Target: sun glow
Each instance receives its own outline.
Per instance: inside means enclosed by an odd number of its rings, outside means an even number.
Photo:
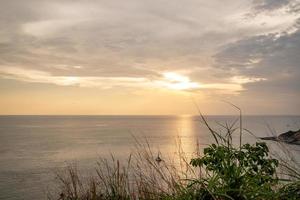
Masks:
[[[200,84],[196,82],[191,82],[189,78],[190,77],[185,76],[172,72],[167,72],[162,74],[165,80],[163,81],[163,85],[168,88],[175,90],[188,90],[200,88]]]

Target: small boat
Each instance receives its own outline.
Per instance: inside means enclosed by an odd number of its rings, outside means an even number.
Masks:
[[[155,160],[158,164],[159,163],[163,160],[160,158],[159,152]]]

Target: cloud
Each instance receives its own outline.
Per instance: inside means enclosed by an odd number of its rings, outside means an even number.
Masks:
[[[300,82],[300,69],[299,65],[300,61],[300,30],[298,30],[290,34],[288,33],[283,33],[279,35],[275,34],[264,35],[252,37],[247,39],[238,41],[234,43],[226,45],[227,46],[215,56],[216,60],[216,67],[230,72],[227,76],[236,76],[259,77],[265,80],[263,81],[251,83],[251,82],[243,84],[246,89],[253,93],[266,93],[274,95],[290,94],[296,98],[300,98],[300,92],[298,86]],[[272,93],[272,91],[277,91],[276,93]]]
[[[121,88],[126,87],[132,88],[141,87],[146,87],[152,83],[144,78],[120,77],[88,77],[66,76],[56,76],[46,72],[34,70],[26,70],[21,68],[13,67],[0,67],[0,77],[7,79],[11,79],[16,80],[29,82],[53,84],[63,86],[71,86],[88,87],[92,87],[106,89],[117,87]]]
[[[52,84],[60,86],[75,86],[85,88],[108,89],[139,89],[143,90],[152,89],[157,89],[161,90],[166,89],[193,92],[199,92],[208,90],[215,91],[222,91],[222,93],[231,94],[236,94],[244,89],[242,84],[252,82],[262,81],[264,79],[241,77],[234,77],[226,82],[205,83],[195,82],[188,77],[174,72],[165,72],[155,79],[127,77],[107,77],[85,76],[59,76],[51,74],[47,72],[35,70],[29,70],[17,67],[0,67],[0,78],[35,83]]]
[[[279,28],[284,28],[294,19],[289,16],[277,16],[277,23],[272,23],[262,26],[258,23],[252,23],[242,20],[243,14],[249,10],[249,1],[231,0],[217,12],[212,12],[216,6],[219,6],[219,1],[200,2],[192,0],[187,2],[177,1],[170,2],[162,0],[153,2],[134,0],[125,2],[115,1],[75,1],[63,0],[43,1],[32,0],[24,1],[4,0],[0,9],[0,26],[6,28],[0,29],[0,64],[10,66],[21,66],[26,69],[45,71],[56,75],[83,76],[121,76],[144,77],[158,76],[158,73],[164,70],[174,71],[188,68],[192,70],[206,66],[211,65],[209,58],[220,46],[232,41],[255,34],[273,32]],[[80,70],[74,70],[72,66],[83,66]],[[56,68],[61,65],[70,66],[69,68]]]
[[[299,0],[229,0],[221,6],[219,0],[203,1],[194,0],[184,1],[176,0],[172,1],[162,0],[149,1],[135,0],[123,1],[103,0],[95,1],[91,0],[83,1],[57,0],[50,1],[42,0],[28,0],[24,1],[10,0],[2,0],[0,10],[0,67],[1,77],[27,82],[55,84],[61,86],[95,87],[102,89],[121,87],[133,88],[139,90],[146,88],[174,87],[193,92],[211,91],[214,95],[222,93],[238,94],[253,93],[252,98],[258,93],[274,94],[271,90],[275,89],[280,93],[295,94],[299,91],[296,86],[299,82],[299,16]],[[175,73],[188,77],[188,81],[174,83],[163,76],[165,72]]]
[[[275,10],[283,7],[288,5],[293,1],[291,0],[254,0],[253,3],[254,10],[255,9],[259,11],[274,10]]]

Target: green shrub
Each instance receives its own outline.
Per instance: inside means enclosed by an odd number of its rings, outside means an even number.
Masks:
[[[271,188],[278,183],[278,179],[275,173],[279,162],[275,159],[268,158],[268,146],[264,143],[256,143],[255,145],[245,144],[239,149],[229,146],[219,145],[213,144],[204,149],[204,156],[200,158],[191,159],[191,164],[195,167],[203,167],[207,173],[207,178],[205,178],[201,181],[197,180],[192,181],[191,185],[198,184],[202,184],[203,188],[209,188],[209,196],[221,197],[231,199],[256,199],[260,198],[265,199],[274,197],[274,190]],[[202,195],[207,196],[208,194],[204,192]]]

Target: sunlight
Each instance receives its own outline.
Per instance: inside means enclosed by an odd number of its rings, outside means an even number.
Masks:
[[[66,86],[75,85],[80,83],[80,79],[79,77],[71,76],[65,76],[60,78],[62,79],[60,80],[59,80],[61,84]]]
[[[175,82],[188,82],[190,81],[188,77],[172,72],[165,72],[167,73],[163,73],[164,78],[170,81]]]
[[[185,76],[172,72],[165,72],[167,73],[163,73],[163,75],[165,79],[165,81],[163,81],[163,85],[168,88],[170,89],[177,90],[189,90],[193,89],[200,88],[200,84],[196,82],[191,82],[189,78],[190,77]]]

